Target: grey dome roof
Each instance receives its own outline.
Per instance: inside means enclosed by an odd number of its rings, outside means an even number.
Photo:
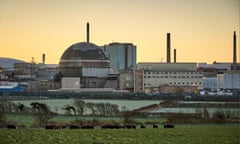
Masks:
[[[92,43],[85,42],[82,42],[71,45],[65,52],[64,52],[61,58],[61,60],[69,60],[86,59],[103,60],[108,60],[108,59],[105,53],[101,48],[96,45]]]

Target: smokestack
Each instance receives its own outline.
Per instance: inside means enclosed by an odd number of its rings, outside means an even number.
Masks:
[[[42,63],[45,64],[45,54],[43,52],[42,57]]]
[[[170,33],[167,33],[167,63],[171,63],[171,40]]]
[[[86,32],[87,42],[88,44],[90,40],[89,37],[90,39],[89,33],[90,35],[90,27],[89,29],[90,25],[89,27],[89,22],[87,22],[86,28]]]
[[[237,52],[236,47],[236,31],[234,31],[233,38],[233,63],[236,64],[237,62],[237,53],[236,50]]]
[[[174,49],[174,63],[176,63],[176,49]]]

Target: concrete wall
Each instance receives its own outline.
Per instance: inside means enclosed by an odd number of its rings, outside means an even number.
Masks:
[[[61,81],[61,88],[64,89],[80,89],[80,78],[76,77],[63,77]]]

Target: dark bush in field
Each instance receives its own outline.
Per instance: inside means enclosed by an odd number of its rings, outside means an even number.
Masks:
[[[47,125],[46,124],[45,129],[55,129],[55,126],[53,125]]]
[[[146,127],[143,123],[142,125],[141,123],[140,128],[146,128]]]
[[[90,125],[85,125],[81,126],[81,129],[94,129],[94,126]]]
[[[71,125],[70,124],[69,129],[78,129],[81,128],[77,125]]]
[[[8,126],[7,124],[7,129],[17,129],[16,125],[10,124]]]
[[[131,124],[127,124],[126,123],[125,128],[130,129],[136,129],[136,125]]]
[[[174,128],[174,125],[172,124],[164,124],[164,128]]]
[[[155,124],[154,123],[153,128],[158,128],[158,126],[159,125]]]
[[[108,125],[104,125],[100,127],[103,129],[118,129],[125,128],[125,126],[117,124],[111,124],[113,125],[110,124]]]

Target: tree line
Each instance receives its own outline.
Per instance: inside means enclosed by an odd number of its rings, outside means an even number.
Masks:
[[[31,114],[35,116],[37,124],[41,126],[48,123],[50,119],[54,117],[56,115],[58,115],[58,113],[51,111],[50,107],[47,104],[38,102],[31,102],[30,107],[25,105],[21,103],[14,103],[7,101],[2,101],[4,102],[0,102],[0,124],[5,122],[5,115],[6,113],[27,114]],[[75,99],[73,105],[66,105],[62,108],[65,112],[66,115],[83,116],[87,115],[92,116],[120,116],[121,114],[120,109],[119,111],[118,105],[114,104],[106,103],[99,103],[83,102],[85,101],[79,99]]]
[[[119,105],[107,103],[98,103],[84,102],[84,101],[79,99],[75,99],[73,105],[66,105],[62,108],[66,111],[66,114],[73,115],[77,115],[81,116],[85,115],[98,116],[119,116],[121,114],[118,106]]]

